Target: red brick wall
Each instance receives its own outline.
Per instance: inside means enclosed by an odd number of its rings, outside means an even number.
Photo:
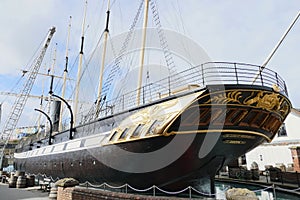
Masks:
[[[290,147],[290,148],[292,155],[293,162],[294,166],[294,171],[300,172],[300,147]]]
[[[74,189],[74,187],[71,188],[71,187],[68,188],[58,187],[57,196],[57,200],[72,200],[72,193]]]

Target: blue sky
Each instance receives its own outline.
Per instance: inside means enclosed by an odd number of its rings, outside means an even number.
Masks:
[[[241,62],[261,65],[272,50],[297,14],[300,10],[300,1],[296,0],[285,1],[281,0],[254,0],[250,1],[230,0],[218,0],[214,1],[206,0],[166,0],[158,2],[160,17],[163,27],[182,33],[201,45],[213,61],[226,61]],[[53,59],[54,44],[57,43],[57,63],[56,74],[61,75],[64,65],[65,49],[69,16],[72,16],[72,27],[69,51],[70,65],[74,65],[71,71],[75,74],[77,65],[76,60],[79,50],[81,25],[85,0],[1,0],[0,5],[1,26],[0,37],[0,91],[9,91],[21,75],[20,69],[27,66],[36,49],[45,36],[49,27],[56,26],[57,30],[44,61],[43,68],[51,66]],[[300,107],[299,79],[300,69],[299,65],[300,61],[300,21],[298,21],[270,62],[267,67],[279,73],[286,81],[291,101],[296,108]],[[106,1],[96,0],[88,0],[85,52],[88,56],[104,28]],[[128,30],[139,5],[140,0],[111,0],[112,4],[111,15],[110,34],[114,35]],[[36,118],[33,109],[38,107],[39,100],[29,99],[27,108],[19,124],[24,127],[30,120]],[[9,109],[9,102],[13,101],[13,96],[5,100],[3,95],[0,99],[4,103],[2,125]],[[36,96],[40,94],[41,79],[38,87],[33,89]],[[50,80],[45,80],[46,86]],[[154,26],[151,21],[149,26]]]

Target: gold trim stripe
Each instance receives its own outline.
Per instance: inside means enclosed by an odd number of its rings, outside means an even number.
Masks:
[[[261,133],[253,131],[241,130],[233,130],[225,129],[227,130],[217,129],[214,129],[210,130],[204,130],[186,131],[173,131],[169,133],[164,132],[163,134],[158,134],[150,135],[145,137],[131,138],[127,140],[123,140],[121,141],[119,140],[105,144],[103,146],[107,145],[116,144],[122,143],[129,142],[146,139],[155,137],[164,136],[169,136],[175,134],[181,134],[204,133],[215,132],[230,133],[249,134],[250,134],[262,137],[266,139],[268,141],[266,142],[271,142],[271,139],[267,136]]]
[[[256,135],[264,138],[268,141],[266,142],[271,142],[271,139],[267,136],[261,133],[255,131],[241,130],[232,130],[228,129],[224,130],[220,129],[214,129],[210,130],[202,130],[186,131],[173,131],[169,133],[164,133],[163,135],[167,136],[169,135],[178,134],[182,134],[203,133],[217,132],[228,133],[232,133],[249,134]]]

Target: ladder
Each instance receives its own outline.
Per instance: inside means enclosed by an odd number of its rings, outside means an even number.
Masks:
[[[166,63],[169,70],[169,76],[171,76],[176,73],[176,69],[172,54],[169,48],[167,40],[164,32],[162,28],[161,22],[159,16],[158,9],[155,0],[150,0],[150,5],[152,12],[153,18],[154,24],[155,22],[156,27],[160,42],[161,47],[163,51]]]

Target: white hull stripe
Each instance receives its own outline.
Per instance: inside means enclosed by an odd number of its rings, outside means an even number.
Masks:
[[[108,138],[110,131],[107,132],[98,134],[90,136],[83,137],[78,139],[71,140],[64,142],[52,145],[45,146],[40,148],[20,153],[15,153],[14,156],[17,159],[23,159],[42,156],[65,153],[70,152],[83,150],[102,146],[108,142],[104,139]]]

